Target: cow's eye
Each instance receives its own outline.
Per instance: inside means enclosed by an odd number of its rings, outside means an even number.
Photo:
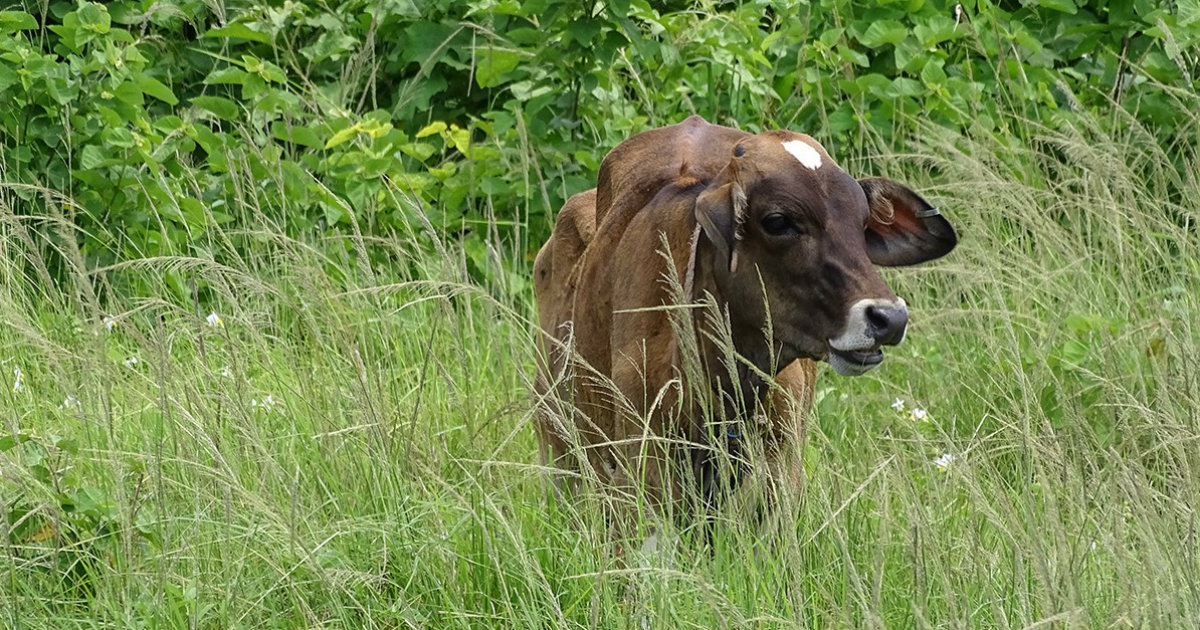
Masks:
[[[761,222],[764,231],[773,236],[780,236],[788,234],[794,234],[799,232],[796,226],[789,217],[779,213],[772,213],[764,217]]]

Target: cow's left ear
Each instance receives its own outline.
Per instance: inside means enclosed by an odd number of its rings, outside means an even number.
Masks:
[[[882,266],[900,266],[911,265],[938,258],[952,251],[958,242],[952,225],[931,205],[909,188],[887,178],[865,178],[858,181],[866,194],[870,213],[865,233],[867,255],[873,263]]]
[[[697,221],[717,251],[720,258],[729,265],[730,273],[737,272],[737,242],[742,239],[742,226],[746,209],[746,196],[741,186],[736,183],[728,183],[720,186],[711,187],[700,194],[695,203],[694,213]]]

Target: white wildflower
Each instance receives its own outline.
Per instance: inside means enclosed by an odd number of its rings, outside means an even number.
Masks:
[[[925,409],[917,407],[912,409],[910,413],[910,417],[915,421],[922,422],[928,421],[928,413]]]
[[[15,368],[13,372],[15,376],[15,381],[13,387],[13,392],[20,392],[24,389],[23,376],[23,371],[19,368]]]
[[[232,369],[228,366],[224,366],[221,371],[220,375],[225,378],[232,378],[233,374]]]
[[[126,367],[133,368],[139,363],[139,359],[136,356],[132,355],[123,362]]]
[[[902,412],[905,407],[905,401],[900,398],[896,398],[891,405],[891,409]]]
[[[214,311],[207,316],[205,320],[208,326],[215,328],[219,328],[223,327],[223,321],[221,317]]]
[[[273,411],[274,409],[279,403],[274,399],[272,394],[268,394],[265,398],[260,401],[253,398],[250,406],[262,409],[268,412]]]
[[[111,334],[115,328],[119,325],[118,321],[112,316],[105,316],[102,321],[105,328],[106,332]]]
[[[947,470],[950,465],[954,462],[956,458],[953,454],[946,452],[932,462],[937,466],[939,471],[943,472]]]
[[[60,406],[59,409],[74,410],[80,410],[82,407],[81,401],[79,401],[75,395],[68,395]]]

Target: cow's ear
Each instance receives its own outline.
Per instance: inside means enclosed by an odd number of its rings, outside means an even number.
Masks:
[[[746,197],[740,186],[734,182],[719,186],[708,188],[699,195],[695,204],[695,217],[708,239],[718,251],[720,258],[728,263],[731,273],[736,270],[736,243],[741,237],[740,231],[746,209]]]
[[[866,194],[869,208],[869,218],[865,233],[867,255],[873,263],[882,266],[900,266],[911,265],[938,258],[952,251],[957,243],[957,237],[952,226],[939,211],[910,189],[894,181],[883,178],[866,178],[858,181]]]

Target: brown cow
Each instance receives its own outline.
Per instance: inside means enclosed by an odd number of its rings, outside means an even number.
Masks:
[[[811,402],[818,360],[827,360],[838,374],[859,375],[882,363],[881,345],[897,345],[906,333],[907,307],[882,280],[873,265],[911,265],[947,254],[957,244],[953,228],[929,203],[901,184],[880,177],[856,180],[840,169],[820,144],[808,136],[787,131],[752,133],[710,124],[696,115],[678,124],[641,133],[616,146],[602,162],[597,188],[573,196],[560,211],[551,237],[538,254],[534,268],[544,362],[539,366],[537,387],[545,402],[537,426],[543,460],[577,472],[582,458],[603,483],[631,489],[639,478],[651,499],[681,498],[690,467],[704,497],[713,495],[713,442],[735,448],[747,433],[760,437],[772,479],[792,487],[799,482],[798,437]],[[732,361],[723,338],[730,340],[739,358]]]

